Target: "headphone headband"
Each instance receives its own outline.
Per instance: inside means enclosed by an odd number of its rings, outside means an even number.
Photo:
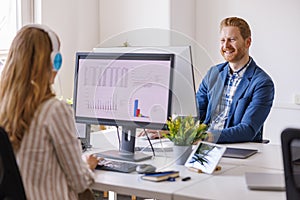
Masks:
[[[31,27],[39,29],[45,32],[48,36],[50,40],[52,45],[51,60],[53,66],[53,70],[56,71],[57,71],[61,68],[62,60],[62,56],[59,50],[59,42],[57,37],[53,31],[48,27],[46,25],[38,24],[29,24],[28,27]]]

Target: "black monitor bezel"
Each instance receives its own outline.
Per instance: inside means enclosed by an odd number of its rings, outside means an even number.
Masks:
[[[78,81],[79,59],[117,59],[140,60],[170,60],[170,77],[169,86],[168,105],[167,118],[171,117],[172,95],[173,72],[174,68],[174,62],[175,54],[144,53],[107,53],[85,52],[76,52],[75,65],[74,87],[73,100],[73,105],[75,120],[78,123],[91,124],[113,126],[126,126],[139,128],[156,129],[167,129],[166,123],[154,123],[144,122],[129,120],[107,119],[103,118],[92,118],[86,117],[76,116],[77,100],[77,85]]]

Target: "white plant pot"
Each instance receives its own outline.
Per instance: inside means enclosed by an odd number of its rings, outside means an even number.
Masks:
[[[192,151],[192,145],[186,146],[182,146],[174,145],[173,148],[173,156],[176,164],[179,165],[184,165],[186,161],[190,155]]]

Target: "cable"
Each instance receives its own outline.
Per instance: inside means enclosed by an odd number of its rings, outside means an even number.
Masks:
[[[153,156],[155,156],[155,152],[150,139],[148,133],[144,127],[144,131],[146,135],[148,141],[150,145],[151,149],[153,153]]]
[[[161,131],[158,131],[158,135],[159,139],[162,149],[163,152],[166,157],[166,152],[163,146],[162,142],[162,138],[160,132]]]
[[[119,151],[121,146],[120,144],[121,142],[120,138],[119,129],[118,125],[114,126],[118,129],[117,130],[118,141]]]

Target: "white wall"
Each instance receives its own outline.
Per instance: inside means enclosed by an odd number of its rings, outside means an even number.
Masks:
[[[99,0],[100,28],[100,40],[99,47],[116,46],[123,46],[123,43],[127,41],[131,45],[136,46],[159,45],[159,44],[168,45],[170,38],[168,32],[170,25],[170,11],[169,0],[121,0]]]
[[[250,52],[257,64],[263,68],[272,77],[275,84],[275,103],[270,115],[265,125],[265,136],[270,139],[274,143],[280,143],[280,133],[287,126],[300,127],[300,106],[294,104],[294,94],[300,94],[300,86],[299,82],[300,70],[298,58],[299,54],[300,38],[300,11],[300,1],[296,0],[289,0],[285,1],[279,0],[255,0],[247,1],[229,0],[225,1],[213,0],[208,1],[204,0],[197,0],[197,37],[197,42],[204,46],[213,62],[199,62],[207,69],[213,64],[220,63],[222,59],[219,53],[218,41],[219,23],[223,18],[230,16],[238,16],[246,19],[249,23],[252,30],[252,36],[253,40]]]
[[[293,102],[295,94],[300,94],[300,84],[298,84],[300,69],[297,61],[300,43],[300,11],[300,1],[296,0],[257,0],[247,1],[229,0],[225,1],[213,0],[191,0],[187,1],[175,0],[90,0],[86,1],[78,0],[50,1],[42,1],[42,22],[52,27],[59,35],[62,41],[62,51],[64,58],[63,69],[59,72],[62,90],[64,97],[71,97],[73,92],[74,55],[77,50],[89,50],[97,46],[121,46],[127,41],[130,45],[139,46],[192,45],[193,51],[193,58],[195,67],[196,87],[208,69],[213,65],[224,61],[219,53],[219,22],[224,18],[230,16],[238,16],[247,20],[251,26],[253,40],[250,53],[256,61],[274,80],[276,92],[274,105],[265,125],[265,137],[270,138],[272,143],[280,143],[280,133],[287,126],[300,127],[300,106]]]
[[[49,26],[59,35],[61,42],[61,50],[63,57],[63,65],[56,78],[54,87],[58,96],[62,96],[65,98],[70,98],[73,94],[73,89],[75,61],[75,51],[91,51],[95,45],[97,45],[99,41],[99,15],[98,8],[99,0],[90,0],[86,1],[78,0],[66,0],[62,1],[58,0],[52,0],[50,1],[41,1],[41,22]]]
[[[123,46],[123,43],[127,41],[130,46],[175,46],[188,45],[192,46],[193,60],[197,63],[199,55],[206,55],[205,49],[195,41],[196,31],[196,4],[197,0],[181,1],[183,0],[124,0],[120,1],[116,0],[101,0],[99,12],[100,14],[100,42],[99,47]],[[195,65],[195,78],[198,82],[202,79],[204,70],[200,65]],[[203,59],[212,60],[207,56],[201,56],[200,60],[203,61]]]

